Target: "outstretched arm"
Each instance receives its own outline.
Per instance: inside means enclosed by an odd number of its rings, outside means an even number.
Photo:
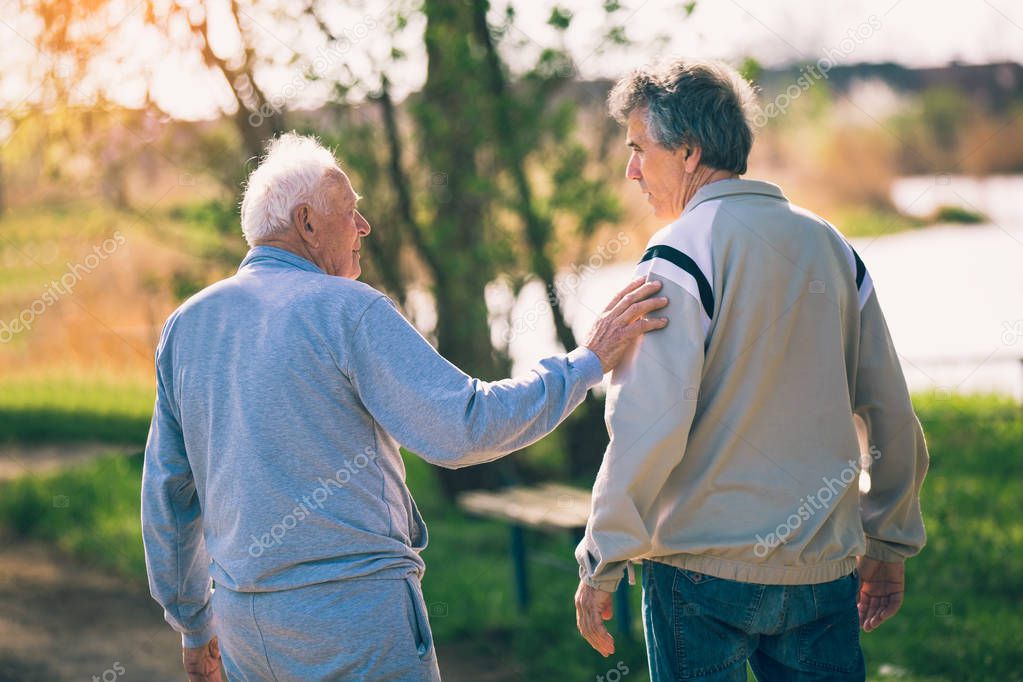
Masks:
[[[666,303],[663,299],[647,299],[659,287],[634,280],[604,311],[585,345],[566,355],[545,358],[526,377],[489,382],[471,378],[442,357],[384,297],[368,307],[354,334],[346,372],[368,411],[395,439],[430,462],[444,467],[455,468],[489,461],[526,446],[552,431],[583,399],[588,389],[599,382],[604,372],[616,365],[629,345],[642,333],[662,327],[667,321],[643,317]]]

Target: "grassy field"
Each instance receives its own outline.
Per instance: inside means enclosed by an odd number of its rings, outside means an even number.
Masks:
[[[1023,597],[1023,512],[1015,484],[1023,473],[1023,418],[1017,405],[997,397],[917,396],[917,405],[928,436],[933,463],[922,496],[930,543],[922,554],[907,564],[907,598],[900,616],[862,638],[871,678],[921,680],[1023,680],[1023,612],[1017,607]],[[431,542],[424,555],[429,569],[423,582],[437,641],[469,640],[483,652],[513,657],[537,680],[591,680],[620,664],[629,668],[628,680],[646,680],[645,655],[640,643],[620,643],[617,655],[605,660],[588,648],[575,631],[572,597],[577,583],[571,538],[531,535],[533,603],[529,614],[520,614],[515,606],[506,526],[465,516],[445,503],[437,491],[434,469],[413,456],[406,456],[409,484],[430,526]],[[141,455],[107,457],[55,475],[26,477],[0,487],[0,527],[20,535],[47,540],[88,562],[121,572],[129,579],[144,581],[144,566],[139,535],[138,507]],[[105,408],[55,431],[71,438],[107,418],[113,420],[110,433],[137,437],[150,396],[130,392],[84,402]],[[19,423],[6,401],[0,408],[0,427],[30,439],[40,433]],[[70,403],[55,392],[51,425],[70,415]],[[639,635],[639,589],[633,589],[635,632]]]
[[[63,442],[87,440],[109,443],[139,444],[146,441],[155,393],[153,382],[141,376],[126,377],[119,379],[91,374],[61,372],[42,376],[5,378],[0,393],[0,442]]]

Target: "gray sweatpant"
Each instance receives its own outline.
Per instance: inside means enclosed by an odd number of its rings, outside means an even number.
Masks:
[[[230,681],[284,681],[327,680],[439,682],[440,676],[425,604],[418,575],[412,574],[403,579],[353,579],[328,582],[284,591],[243,593],[217,587],[212,598],[214,629],[219,641],[226,672]]]

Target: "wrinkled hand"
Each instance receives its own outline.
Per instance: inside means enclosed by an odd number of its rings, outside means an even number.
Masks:
[[[642,334],[652,330],[663,328],[669,321],[665,318],[644,318],[646,314],[666,306],[668,302],[666,297],[649,298],[662,287],[659,281],[644,282],[644,278],[637,278],[631,282],[614,297],[594,324],[584,345],[597,355],[605,373],[612,369],[621,362],[632,342]]]
[[[578,630],[591,646],[605,657],[612,655],[615,650],[613,638],[607,630],[603,621],[613,618],[612,593],[596,589],[581,581],[575,596],[575,601]]]
[[[183,648],[183,663],[189,682],[221,682],[220,666],[221,658],[217,637],[213,637],[207,644],[196,648]]]
[[[866,633],[874,630],[883,622],[896,614],[902,604],[904,591],[904,562],[886,562],[863,556],[858,558],[858,569],[862,580],[858,597],[858,608],[861,627]]]

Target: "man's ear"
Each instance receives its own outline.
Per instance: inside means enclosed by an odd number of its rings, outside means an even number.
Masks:
[[[309,208],[308,204],[300,204],[292,211],[292,226],[305,242],[314,247],[318,247],[318,238],[313,220]]]
[[[691,174],[695,172],[700,163],[702,156],[702,149],[698,146],[688,146],[682,148],[680,152],[683,158],[683,165],[686,173]]]

